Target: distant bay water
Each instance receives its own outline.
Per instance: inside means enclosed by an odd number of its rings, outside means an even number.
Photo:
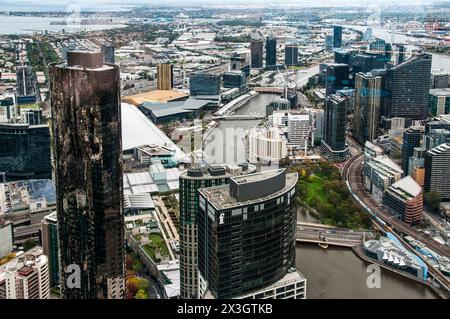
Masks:
[[[0,15],[0,34],[12,35],[27,34],[31,34],[35,32],[42,32],[46,30],[50,32],[60,32],[63,28],[66,32],[83,31],[91,31],[109,29],[124,27],[125,25],[118,21],[117,24],[110,24],[104,25],[100,24],[90,25],[82,25],[78,28],[66,25],[62,25],[50,24],[53,22],[57,22],[64,21],[64,18],[41,17],[37,17],[4,15]]]
[[[377,27],[372,27],[372,32],[373,36],[384,40],[390,43],[401,43],[405,44],[409,41],[428,42],[433,42],[438,43],[438,40],[435,40],[427,38],[419,38],[402,34],[393,33],[388,29]],[[446,72],[450,73],[450,55],[432,53],[432,69],[441,69]],[[360,31],[366,31],[368,27],[366,26],[350,26],[344,26],[344,27]],[[413,45],[406,45],[408,51],[409,50],[416,48],[418,48]]]

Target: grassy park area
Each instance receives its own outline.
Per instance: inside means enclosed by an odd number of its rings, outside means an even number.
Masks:
[[[21,110],[28,109],[39,109],[40,107],[38,103],[28,103],[30,104],[25,104],[19,105],[19,109]]]
[[[143,246],[143,248],[145,251],[154,261],[158,262],[161,260],[156,256],[157,252],[163,257],[169,257],[170,255],[168,248],[163,238],[160,234],[156,233],[152,233],[149,235],[149,239],[150,243]]]
[[[369,217],[354,200],[341,178],[339,170],[330,162],[321,162],[316,164],[312,163],[294,167],[291,170],[298,172],[299,178],[297,186],[298,202],[307,208],[311,208],[321,223],[334,226],[355,229],[365,229],[370,228],[371,223]]]

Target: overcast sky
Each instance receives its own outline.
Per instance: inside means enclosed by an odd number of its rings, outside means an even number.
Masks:
[[[41,5],[46,6],[66,6],[72,4],[92,5],[99,6],[97,5],[119,4],[124,5],[131,4],[131,5],[160,4],[201,4],[199,3],[220,5],[221,4],[243,4],[247,3],[258,4],[276,4],[280,3],[299,4],[307,4],[311,5],[315,4],[356,5],[379,4],[388,4],[395,5],[399,3],[399,2],[413,4],[426,4],[438,2],[450,2],[450,0],[400,0],[395,1],[389,0],[0,0],[0,5],[30,5],[37,6]]]

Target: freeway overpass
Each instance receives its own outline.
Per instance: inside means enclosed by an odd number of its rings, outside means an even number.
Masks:
[[[364,240],[374,238],[374,235],[372,231],[354,231],[347,229],[331,227],[326,225],[307,223],[297,223],[297,230],[296,241],[299,242],[323,244],[344,247],[353,247],[362,245]]]
[[[266,118],[264,116],[254,115],[224,115],[222,116],[216,116],[209,118],[212,120],[234,120],[232,121],[241,120],[262,120]]]
[[[285,89],[283,88],[285,87],[252,87],[252,91],[253,90],[259,93],[272,94],[280,94],[280,95],[284,94]]]

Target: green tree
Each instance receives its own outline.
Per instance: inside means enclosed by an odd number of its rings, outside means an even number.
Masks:
[[[24,247],[24,251],[27,251],[33,248],[37,245],[37,242],[35,240],[31,239],[26,241],[25,242],[23,246]]]
[[[147,290],[149,285],[148,280],[145,279],[145,278],[141,278],[139,279],[138,288],[139,290],[143,290],[145,291]]]
[[[438,192],[432,191],[431,191],[424,194],[424,200],[425,202],[428,206],[436,211],[439,207],[441,202],[442,202],[442,194]]]
[[[135,299],[148,299],[148,294],[143,290],[138,290],[138,291],[135,296]]]
[[[133,264],[133,270],[136,272],[141,272],[143,269],[143,265],[140,261],[136,260]]]

